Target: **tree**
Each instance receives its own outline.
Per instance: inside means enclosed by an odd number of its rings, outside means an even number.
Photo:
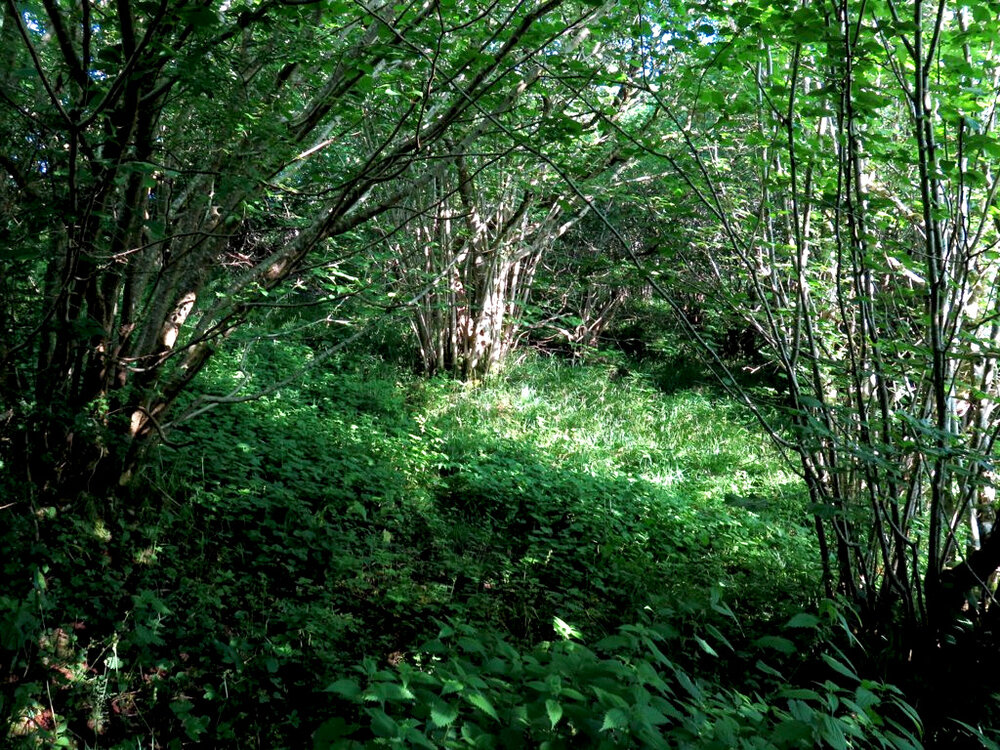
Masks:
[[[871,3],[706,5],[690,33],[673,36],[670,46],[707,65],[689,86],[659,87],[660,77],[638,82],[668,123],[657,139],[635,138],[644,150],[670,164],[704,214],[691,244],[672,259],[716,307],[741,320],[765,345],[785,378],[792,433],[774,429],[774,439],[797,455],[811,498],[830,593],[841,592],[857,604],[872,632],[885,632],[890,623],[904,622],[910,644],[942,632],[966,602],[988,601],[1000,562],[1000,536],[988,531],[997,512],[993,486],[997,352],[997,173],[996,105],[999,99],[996,14],[980,3],[950,12],[946,3]],[[722,360],[715,358],[723,379],[736,387]]]
[[[430,291],[422,295],[411,319],[418,347],[421,370],[428,373],[448,372],[464,379],[481,379],[515,344],[519,323],[541,253],[562,230],[558,204],[539,211],[529,184],[525,184],[515,165],[519,160],[507,157],[508,169],[469,168],[481,159],[456,154],[449,169],[439,173],[430,188],[435,200],[419,200],[418,205],[434,204],[434,210],[411,222],[406,243],[396,242],[398,280],[405,289],[427,284]],[[417,215],[416,208],[407,209]]]
[[[422,193],[434,175],[415,176],[414,166],[446,138],[465,147],[498,115],[515,107],[535,59],[596,13],[592,5],[551,0],[491,3],[485,10],[466,3],[309,2],[193,3],[174,1],[105,4],[7,1],[4,6],[0,79],[0,133],[9,150],[0,155],[0,197],[6,209],[0,307],[4,462],[45,491],[71,498],[84,489],[96,494],[131,480],[147,446],[161,435],[171,406],[205,364],[220,341],[246,323],[278,286],[293,278],[309,257],[350,252],[336,239]],[[242,254],[249,261],[236,268],[220,260],[255,203],[293,195],[299,218],[282,243]]]
[[[601,124],[628,111],[632,91],[616,73],[623,54],[607,43],[620,40],[622,30],[613,24],[595,31],[596,19],[608,20],[607,8],[528,68],[519,87],[519,107],[486,114],[484,128],[460,144],[445,140],[440,154],[432,154],[427,169],[413,175],[414,187],[408,199],[380,219],[382,233],[395,256],[390,273],[397,279],[397,293],[420,295],[411,320],[423,372],[447,372],[465,379],[480,379],[504,359],[522,337],[526,311],[539,265],[557,242],[588,213],[590,202],[608,191],[628,163]],[[588,190],[588,196],[576,195],[565,183],[568,176]]]

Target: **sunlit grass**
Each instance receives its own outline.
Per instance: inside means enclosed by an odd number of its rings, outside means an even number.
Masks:
[[[663,393],[652,376],[641,371],[625,372],[603,366],[571,366],[551,359],[529,358],[476,388],[443,383],[425,405],[425,417],[445,439],[445,449],[487,495],[536,499],[537,487],[503,479],[514,472],[505,458],[516,445],[535,462],[567,474],[592,477],[593,482],[613,482],[617,489],[598,500],[590,488],[580,487],[586,499],[610,524],[621,518],[630,541],[624,553],[638,576],[662,577],[664,590],[694,591],[720,585],[737,601],[746,601],[745,615],[766,617],[774,602],[767,598],[784,586],[804,594],[817,583],[816,553],[805,507],[804,486],[751,417],[730,401],[700,386]]]
[[[635,476],[666,487],[679,488],[709,498],[730,493],[765,493],[797,482],[793,469],[784,463],[760,428],[733,403],[699,388],[665,394],[657,389],[652,377],[638,371],[622,377],[610,377],[606,366],[572,367],[552,359],[530,359],[477,388],[456,388],[431,408],[441,429],[476,430],[487,436],[525,442],[549,457],[595,473],[611,473]]]

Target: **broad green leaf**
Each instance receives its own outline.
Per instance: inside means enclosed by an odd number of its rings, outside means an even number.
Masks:
[[[399,729],[397,723],[380,708],[367,709],[371,719],[371,728],[376,737],[380,737],[390,739],[397,736]]]
[[[820,619],[814,615],[807,613],[799,613],[791,618],[785,626],[789,628],[814,628],[820,623]]]
[[[416,696],[409,688],[394,682],[376,682],[368,687],[364,694],[365,701],[394,702],[414,700]]]
[[[488,715],[495,720],[499,722],[499,715],[489,699],[480,693],[467,693],[464,697],[468,702]]]
[[[446,679],[441,690],[441,696],[463,691],[466,686],[461,682],[451,679]]]
[[[754,645],[773,649],[787,655],[795,653],[796,648],[793,642],[785,638],[777,636],[762,636],[754,641]]]
[[[676,674],[676,678],[683,688],[696,700],[700,701],[703,697],[703,693],[695,684],[684,672],[678,671]]]
[[[821,722],[821,737],[835,750],[848,750],[849,745],[839,722],[835,719],[828,716],[824,716]]]
[[[867,709],[880,703],[880,699],[873,692],[862,685],[857,688],[855,692],[855,702],[864,709]]]
[[[582,635],[579,630],[564,621],[558,617],[553,617],[553,626],[558,635],[564,639],[571,639],[569,638],[581,639]]]
[[[600,731],[607,731],[627,728],[629,725],[629,716],[621,709],[617,708],[613,708],[606,711]]]
[[[412,726],[408,726],[404,728],[403,739],[412,746],[417,746],[425,748],[428,750],[437,750],[440,746],[429,740],[418,728]]]
[[[547,699],[545,702],[546,711],[553,730],[563,715],[563,709],[561,705],[557,700],[551,699]]]
[[[359,727],[355,724],[347,724],[343,718],[338,717],[329,720],[325,722],[314,732],[313,737],[314,746],[320,748],[331,745],[337,740],[350,734]]]
[[[811,727],[808,723],[795,719],[787,719],[778,725],[770,739],[781,747],[791,747],[808,746],[798,744],[812,739],[813,732]]]
[[[434,725],[438,727],[445,727],[453,723],[457,718],[459,714],[458,708],[443,701],[433,701],[431,708],[431,720]]]
[[[706,631],[731,651],[735,650],[731,644],[715,626],[709,623],[705,625]]]
[[[643,721],[647,722],[653,726],[658,726],[669,723],[670,719],[660,711],[648,704],[643,704],[638,707],[639,714]]]

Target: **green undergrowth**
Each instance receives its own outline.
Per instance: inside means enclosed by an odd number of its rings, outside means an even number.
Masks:
[[[354,357],[313,369],[294,385],[255,400],[219,407],[172,431],[135,494],[85,515],[54,506],[17,521],[2,542],[16,553],[4,561],[2,644],[12,675],[1,693],[11,741],[30,748],[46,741],[68,747],[307,746],[536,747],[730,747],[897,746],[918,731],[898,695],[882,684],[863,680],[831,643],[851,641],[846,615],[817,599],[819,575],[800,485],[744,413],[699,388],[662,393],[651,374],[603,365],[576,366],[533,358],[476,387],[416,377],[377,360]],[[253,393],[311,357],[308,348],[274,342],[247,360],[221,358],[202,385],[211,394]]]

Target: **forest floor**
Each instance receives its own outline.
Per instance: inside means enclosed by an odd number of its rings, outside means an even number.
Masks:
[[[10,669],[0,696],[14,746],[113,747],[714,747],[915,746],[919,730],[913,711],[890,686],[860,676],[844,651],[852,641],[849,613],[822,598],[817,554],[801,482],[748,415],[704,383],[678,381],[676,364],[658,368],[612,364],[575,365],[532,356],[478,387],[416,377],[374,358],[348,357],[312,370],[297,384],[259,399],[217,409],[172,434],[133,497],[79,511],[49,506],[13,518],[5,537],[4,579],[16,583],[0,594],[2,650]],[[249,363],[222,357],[203,384],[212,393],[271,382],[312,355],[307,348],[276,342]]]

